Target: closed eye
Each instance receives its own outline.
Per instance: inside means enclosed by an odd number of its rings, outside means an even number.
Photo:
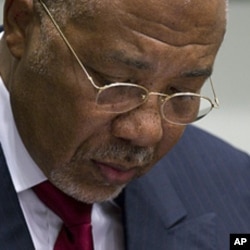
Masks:
[[[172,86],[168,89],[167,93],[168,95],[172,95],[178,93],[192,93],[196,94],[200,92],[200,90],[196,90],[189,88],[185,88],[181,87],[183,88],[180,87],[180,88]]]
[[[98,72],[92,69],[91,68],[92,75],[95,81],[96,82],[97,82],[99,86],[103,86],[108,85],[115,83],[135,83],[130,79],[129,79],[122,77],[115,77]]]

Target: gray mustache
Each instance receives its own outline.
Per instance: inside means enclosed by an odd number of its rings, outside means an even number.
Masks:
[[[91,152],[91,157],[95,158],[94,159],[102,161],[103,160],[114,160],[120,162],[124,162],[129,163],[135,165],[144,165],[150,163],[154,158],[154,148],[152,147],[144,148],[146,147],[141,147],[125,144],[124,145],[118,144],[114,144],[110,145],[102,145],[95,149],[96,150]]]

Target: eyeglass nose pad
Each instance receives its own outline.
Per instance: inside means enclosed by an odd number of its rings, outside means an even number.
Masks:
[[[145,94],[141,94],[142,103],[143,101],[144,103],[147,99],[149,97]]]
[[[159,96],[159,99],[162,105],[166,100],[168,98],[165,96]]]
[[[219,108],[220,104],[219,99],[216,97],[214,100],[214,101],[216,105],[214,105],[215,108]]]

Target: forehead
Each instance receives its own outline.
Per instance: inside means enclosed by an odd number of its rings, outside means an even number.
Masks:
[[[131,20],[134,17],[138,23],[136,24],[145,24],[140,26],[141,30],[145,30],[148,26],[152,27],[152,33],[162,37],[167,42],[171,43],[171,40],[175,41],[176,45],[181,45],[184,43],[192,42],[192,39],[197,39],[198,37],[201,41],[208,41],[209,37],[206,37],[210,31],[216,32],[216,29],[220,29],[223,27],[225,16],[224,14],[225,6],[223,6],[223,0],[166,0],[142,1],[124,0],[122,3],[121,9],[130,16]],[[183,41],[178,41],[178,37],[182,37]],[[200,36],[201,32],[203,36]]]
[[[210,57],[210,61],[206,64],[212,64],[215,55],[223,38],[225,27],[225,4],[223,0],[122,0],[116,0],[112,1],[106,0],[102,0],[97,7],[92,20],[90,20],[88,30],[79,41],[87,41],[86,47],[91,55],[91,60],[99,60],[95,58],[101,58],[102,60],[117,61],[139,68],[144,69],[152,67],[157,67],[162,60],[168,61],[179,58],[180,60],[189,57],[189,60],[197,61],[197,58]]]
[[[99,2],[103,3],[95,6],[98,9],[94,15],[99,16],[102,18],[105,16],[106,21],[112,20],[132,19],[136,18],[138,25],[142,22],[146,21],[154,23],[158,23],[173,30],[182,31],[189,29],[191,27],[213,26],[217,25],[225,19],[225,0],[111,0],[104,0]]]

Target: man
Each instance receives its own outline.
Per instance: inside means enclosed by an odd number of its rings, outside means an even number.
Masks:
[[[246,214],[246,223],[241,222],[241,212],[245,211],[242,190],[232,191],[232,197],[220,190],[216,182],[203,182],[208,177],[213,178],[217,177],[217,167],[223,169],[237,161],[241,170],[249,167],[249,157],[234,150],[213,138],[191,127],[187,129],[183,138],[169,156],[165,156],[183,135],[185,125],[203,117],[214,107],[218,105],[212,82],[207,82],[211,85],[214,101],[199,94],[204,83],[211,75],[214,61],[224,35],[226,2],[221,0],[205,1],[201,0],[181,1],[166,0],[148,1],[121,0],[111,1],[85,1],[5,0],[4,29],[0,45],[1,105],[1,172],[3,187],[0,199],[4,205],[1,212],[0,241],[1,249],[55,249],[62,229],[63,219],[52,211],[35,190],[37,186],[47,180],[64,193],[83,203],[92,204],[92,226],[94,249],[116,250],[121,249],[228,249],[229,233],[249,231],[249,218]],[[216,161],[224,161],[224,156],[217,155],[219,146],[233,159],[224,163],[211,161],[216,156]],[[235,197],[239,197],[240,207],[233,207]],[[218,200],[222,199],[226,195],[225,206],[221,205]],[[223,187],[230,182],[219,179]],[[214,147],[208,147],[210,141],[217,151],[210,151]],[[212,172],[203,174],[202,170]],[[71,249],[83,249],[77,246]],[[200,193],[195,192],[196,186]],[[247,178],[247,172],[242,178]]]

